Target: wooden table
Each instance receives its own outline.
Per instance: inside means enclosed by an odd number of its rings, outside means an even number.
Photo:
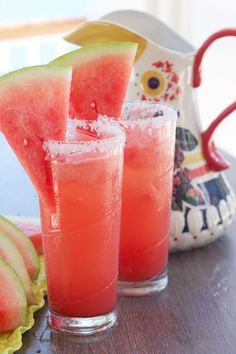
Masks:
[[[234,223],[221,238],[214,243],[204,248],[171,255],[169,265],[169,284],[167,289],[158,296],[137,299],[133,298],[120,298],[118,306],[119,310],[119,325],[105,336],[92,340],[85,340],[81,341],[75,337],[56,333],[47,326],[47,307],[44,308],[36,314],[34,327],[23,336],[23,348],[17,353],[26,354],[41,353],[74,354],[78,353],[87,354],[144,354],[148,353],[175,354],[236,354],[236,223]],[[236,192],[236,160],[231,159],[232,165],[231,169],[227,172],[228,177]]]

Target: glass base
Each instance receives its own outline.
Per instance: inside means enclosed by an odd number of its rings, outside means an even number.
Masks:
[[[87,336],[99,334],[108,330],[114,326],[117,322],[117,318],[116,309],[110,312],[103,315],[92,317],[83,318],[79,317],[69,317],[62,315],[56,313],[50,310],[49,311],[49,325],[54,329],[65,333],[74,334],[82,337]]]
[[[167,270],[163,271],[160,275],[156,276],[151,279],[143,281],[132,282],[126,281],[118,281],[118,293],[121,295],[138,297],[139,296],[146,296],[161,292],[163,290],[167,287],[168,281],[168,277]]]

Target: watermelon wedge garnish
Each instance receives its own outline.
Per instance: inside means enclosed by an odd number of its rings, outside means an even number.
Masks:
[[[50,193],[48,185],[48,177],[46,167],[44,160],[44,152],[42,146],[43,141],[48,139],[61,140],[65,138],[67,121],[69,109],[69,103],[72,67],[68,67],[48,65],[24,68],[0,77],[0,130],[4,135],[28,174],[41,199],[47,202],[50,198]]]
[[[72,80],[70,102],[70,118],[96,119],[98,114],[105,115],[112,117],[119,117],[126,92],[131,71],[137,48],[137,44],[130,42],[111,42],[109,43],[87,46],[71,52],[60,57],[54,60],[51,64],[69,65],[73,66]]]

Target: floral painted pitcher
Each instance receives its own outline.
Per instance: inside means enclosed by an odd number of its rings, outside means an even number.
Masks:
[[[217,117],[204,133],[201,128],[195,90],[200,84],[200,64],[205,51],[214,40],[226,36],[236,36],[236,28],[223,30],[216,33],[209,38],[198,51],[176,33],[159,20],[147,14],[131,10],[125,10],[111,13],[103,17],[98,21],[85,23],[64,39],[68,41],[82,46],[95,43],[113,41],[133,41],[139,44],[133,73],[128,88],[126,99],[131,100],[152,100],[156,102],[164,101],[175,106],[179,115],[176,134],[176,144],[171,226],[170,245],[170,251],[183,250],[205,245],[216,239],[231,222],[236,208],[236,199],[222,172],[230,166],[221,157],[212,140],[212,136],[216,128],[224,118],[236,109],[236,101],[232,104]]]

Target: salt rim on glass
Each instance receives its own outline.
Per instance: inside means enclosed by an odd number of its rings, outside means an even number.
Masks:
[[[46,152],[46,159],[56,158],[60,156],[88,153],[97,151],[107,153],[111,150],[113,151],[118,148],[125,143],[125,132],[123,128],[117,125],[109,124],[108,122],[100,121],[94,121],[75,119],[69,119],[67,127],[66,140],[62,141],[49,140],[44,142],[43,147]]]

